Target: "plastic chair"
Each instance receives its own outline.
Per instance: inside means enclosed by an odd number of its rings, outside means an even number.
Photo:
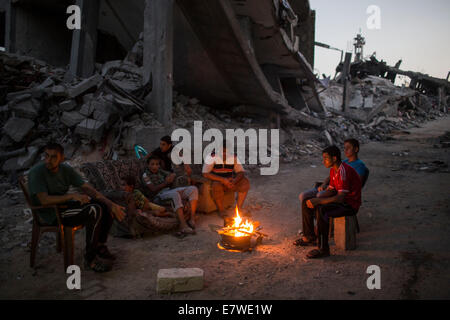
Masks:
[[[32,212],[33,218],[32,236],[30,258],[30,267],[34,268],[35,264],[36,253],[41,235],[47,232],[52,232],[56,233],[56,246],[57,252],[61,252],[61,248],[63,248],[64,254],[64,272],[66,272],[68,266],[73,265],[74,259],[74,232],[84,227],[81,225],[74,227],[69,227],[62,224],[61,216],[59,210],[61,207],[55,205],[37,206],[32,205],[25,176],[21,176],[19,179],[19,185],[25,197],[27,203]],[[50,208],[54,210],[57,218],[57,225],[49,225],[41,222],[38,213],[38,209]]]

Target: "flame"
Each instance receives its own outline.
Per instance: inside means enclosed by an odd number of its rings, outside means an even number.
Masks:
[[[248,233],[253,233],[253,228],[254,230],[253,224],[247,220],[243,224],[242,222],[242,218],[240,217],[238,208],[236,205],[236,216],[234,219],[234,223],[233,228],[237,228],[234,231],[234,236],[237,237],[248,236]],[[238,231],[241,230],[246,232],[246,233]]]

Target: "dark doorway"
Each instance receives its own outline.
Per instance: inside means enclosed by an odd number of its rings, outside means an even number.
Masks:
[[[0,47],[1,47],[5,48],[6,44],[5,44],[6,26],[6,12],[2,11],[0,11]]]
[[[104,32],[98,29],[97,49],[96,54],[96,62],[100,63],[104,63],[108,61],[117,60],[122,60],[127,56],[127,52],[121,45],[117,40],[115,36]]]

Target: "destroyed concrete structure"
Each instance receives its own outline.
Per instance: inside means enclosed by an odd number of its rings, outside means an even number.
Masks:
[[[2,129],[0,167],[4,173],[25,170],[36,161],[37,150],[53,139],[65,145],[69,159],[100,148],[105,159],[133,156],[135,143],[150,149],[157,146],[161,136],[168,134],[176,127],[192,128],[194,120],[202,120],[207,128],[281,127],[281,157],[287,162],[309,155],[332,143],[342,143],[346,137],[359,137],[362,141],[383,139],[392,130],[404,129],[448,112],[448,80],[430,79],[440,85],[439,94],[434,90],[422,90],[422,86],[410,88],[397,88],[385,74],[353,74],[354,67],[366,61],[351,64],[351,53],[346,55],[347,75],[330,81],[319,81],[312,72],[314,52],[314,28],[315,12],[310,9],[308,1],[285,1],[177,0],[131,1],[126,14],[122,12],[118,1],[99,1],[99,7],[82,7],[100,13],[97,28],[97,42],[108,29],[125,50],[121,56],[104,62],[101,51],[83,57],[82,66],[91,65],[93,70],[78,70],[70,56],[82,55],[81,51],[94,49],[78,44],[62,65],[45,51],[32,53],[35,57],[0,52],[0,125]],[[8,8],[7,32],[16,34],[17,39],[24,18],[29,24],[40,23],[29,17],[37,4],[24,0],[11,2],[2,0],[0,8]],[[40,2],[45,9],[50,6],[57,10],[76,2],[68,1],[53,7],[53,0]],[[317,137],[304,140],[301,129],[317,132]],[[136,22],[124,29],[122,23],[134,17]],[[115,12],[109,24],[102,20],[109,16],[107,12]],[[14,12],[25,17],[11,21]],[[14,47],[10,41],[6,48],[11,51]],[[87,27],[83,32],[96,33]],[[69,37],[78,38],[75,30]],[[346,78],[346,85],[340,82],[341,78]],[[85,1],[75,1],[81,6]]]
[[[409,87],[424,94],[435,95],[440,95],[444,97],[450,94],[450,82],[446,79],[439,79],[419,72],[407,71],[402,70],[399,68],[402,62],[400,59],[394,67],[387,65],[385,61],[379,61],[373,54],[369,60],[360,60],[351,64],[350,69],[350,73],[353,78],[357,77],[361,79],[370,76],[375,76],[387,79],[393,83],[395,82],[397,75],[407,76],[410,80]],[[337,72],[341,72],[344,65],[340,64],[337,68]],[[340,79],[339,74],[337,79]]]
[[[5,45],[7,52],[31,55],[56,66],[70,66],[64,80],[72,80],[74,76],[89,77],[95,73],[95,63],[104,63],[106,52],[110,52],[111,46],[120,47],[122,54],[112,57],[122,60],[128,51],[127,59],[142,67],[142,85],[154,88],[143,101],[145,111],[154,113],[159,121],[165,125],[171,122],[172,87],[185,95],[198,97],[203,104],[219,106],[231,106],[241,104],[252,106],[264,113],[268,109],[278,114],[287,114],[291,107],[301,110],[307,108],[319,113],[325,112],[315,91],[316,79],[313,74],[315,18],[315,12],[310,9],[308,0],[275,1],[271,0],[234,1],[228,0],[203,1],[199,0],[184,1],[142,0],[123,1],[113,0],[42,1],[38,3],[26,0],[13,1],[1,0],[0,10],[6,13]],[[82,30],[69,31],[65,28],[66,8],[73,3],[80,6],[82,17]],[[68,95],[72,98],[78,93],[77,88]],[[55,93],[63,88],[57,87]],[[51,40],[51,44],[43,45]]]

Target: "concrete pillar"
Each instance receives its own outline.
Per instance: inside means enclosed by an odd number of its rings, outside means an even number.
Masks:
[[[95,67],[97,44],[97,31],[99,16],[99,0],[77,0],[76,3],[81,9],[81,30],[73,30],[70,64],[69,72],[70,76],[89,77],[94,73]]]
[[[172,117],[173,91],[173,26],[174,0],[146,0],[145,6],[144,17],[144,72],[143,77],[144,85],[151,82],[152,86],[152,91],[145,99],[145,109],[150,112],[154,113],[159,121],[164,125],[170,124]]]
[[[446,100],[445,89],[442,85],[441,87],[439,87],[437,91],[438,93],[438,101],[439,111],[444,111],[442,112],[447,113],[447,105]]]
[[[349,78],[351,62],[352,54],[351,52],[347,52],[345,56],[344,64],[343,67],[341,80],[344,85],[343,96],[343,102],[342,111],[344,111],[345,112],[348,106],[349,101],[350,97],[350,83]]]
[[[15,38],[16,26],[16,11],[15,7],[11,4],[11,1],[6,1],[5,6],[5,10],[6,14],[5,19],[5,48],[7,52],[11,53],[15,53],[16,49],[15,42],[16,36]]]

